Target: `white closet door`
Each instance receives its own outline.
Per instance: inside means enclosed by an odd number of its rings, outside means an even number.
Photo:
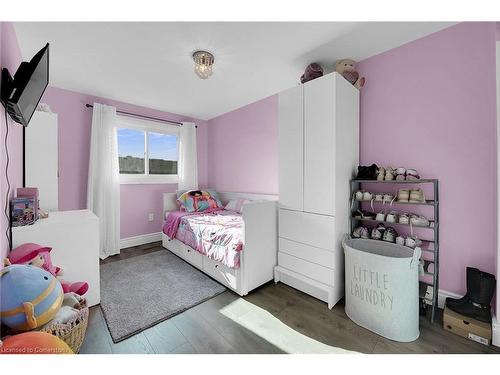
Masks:
[[[298,86],[279,94],[279,197],[280,206],[284,208],[301,211],[303,210],[303,86]]]
[[[334,73],[311,81],[304,85],[304,194],[304,211],[307,212],[334,216],[335,198],[335,142],[335,114],[336,102]]]
[[[40,209],[47,211],[58,211],[58,131],[57,114],[35,111],[29,124],[25,130],[26,182],[26,187],[37,187],[39,191]]]

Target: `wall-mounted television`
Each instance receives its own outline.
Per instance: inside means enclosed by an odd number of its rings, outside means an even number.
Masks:
[[[2,68],[1,101],[7,111],[13,120],[25,126],[27,126],[49,82],[49,42],[28,62],[22,62],[19,67],[13,78],[7,68]]]

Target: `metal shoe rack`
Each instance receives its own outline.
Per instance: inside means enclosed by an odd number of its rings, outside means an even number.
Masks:
[[[420,238],[422,241],[422,259],[424,259],[424,276],[425,280],[420,280],[419,291],[419,295],[423,309],[425,307],[430,320],[433,324],[436,315],[437,309],[439,278],[439,192],[437,179],[421,179],[413,181],[385,181],[354,179],[350,181],[350,226],[349,228],[351,237],[355,228],[361,225],[366,226],[370,228],[380,223],[391,226],[398,227],[407,227],[411,225],[396,223],[366,218],[355,217],[356,210],[362,210],[361,203],[368,203],[371,201],[357,201],[353,199],[354,193],[359,190],[371,192],[370,187],[383,185],[387,185],[385,193],[389,193],[396,196],[400,185],[405,185],[404,188],[412,189],[412,186],[424,184],[432,184],[433,188],[433,195],[431,200],[426,196],[426,201],[421,203],[399,202],[394,199],[391,209],[401,214],[403,210],[397,208],[410,205],[433,206],[433,218],[429,219],[430,223],[429,227],[417,226],[412,226],[421,232],[432,233],[432,238]],[[380,210],[375,209],[375,213],[379,212],[387,207],[387,203],[382,206],[382,203],[374,202]],[[426,297],[427,286],[431,286],[433,290],[432,298]],[[428,272],[430,264],[434,264],[432,272]],[[375,192],[381,191],[378,188]],[[431,279],[432,283],[427,280]]]

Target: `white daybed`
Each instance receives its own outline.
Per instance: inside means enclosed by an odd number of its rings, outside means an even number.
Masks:
[[[172,239],[162,232],[162,246],[242,296],[263,284],[273,279],[274,275],[273,271],[277,263],[277,252],[278,242],[277,227],[278,223],[277,210],[277,204],[278,196],[270,195],[224,192],[218,192],[219,198],[225,206],[230,199],[247,199],[253,202],[244,205],[242,209],[243,224],[243,250],[240,256],[240,268],[236,269],[231,268],[202,254],[175,238]],[[171,211],[178,211],[177,193],[163,193],[164,215]]]

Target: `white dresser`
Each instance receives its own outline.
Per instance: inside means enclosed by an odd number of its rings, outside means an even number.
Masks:
[[[75,210],[73,211],[64,211],[50,212],[48,219],[40,219],[34,225],[12,228],[13,247],[30,242],[52,247],[51,256],[53,264],[62,268],[64,272],[61,278],[69,282],[84,281],[89,282],[89,290],[85,296],[89,305],[92,306],[100,303],[99,249],[99,218],[88,210]]]
[[[348,232],[348,220],[349,182],[356,170],[359,159],[359,91],[337,73],[333,73],[279,93],[279,242],[278,265],[275,269],[275,282],[281,281],[328,303],[328,307],[332,308],[344,294],[344,266],[341,242],[343,235]]]

